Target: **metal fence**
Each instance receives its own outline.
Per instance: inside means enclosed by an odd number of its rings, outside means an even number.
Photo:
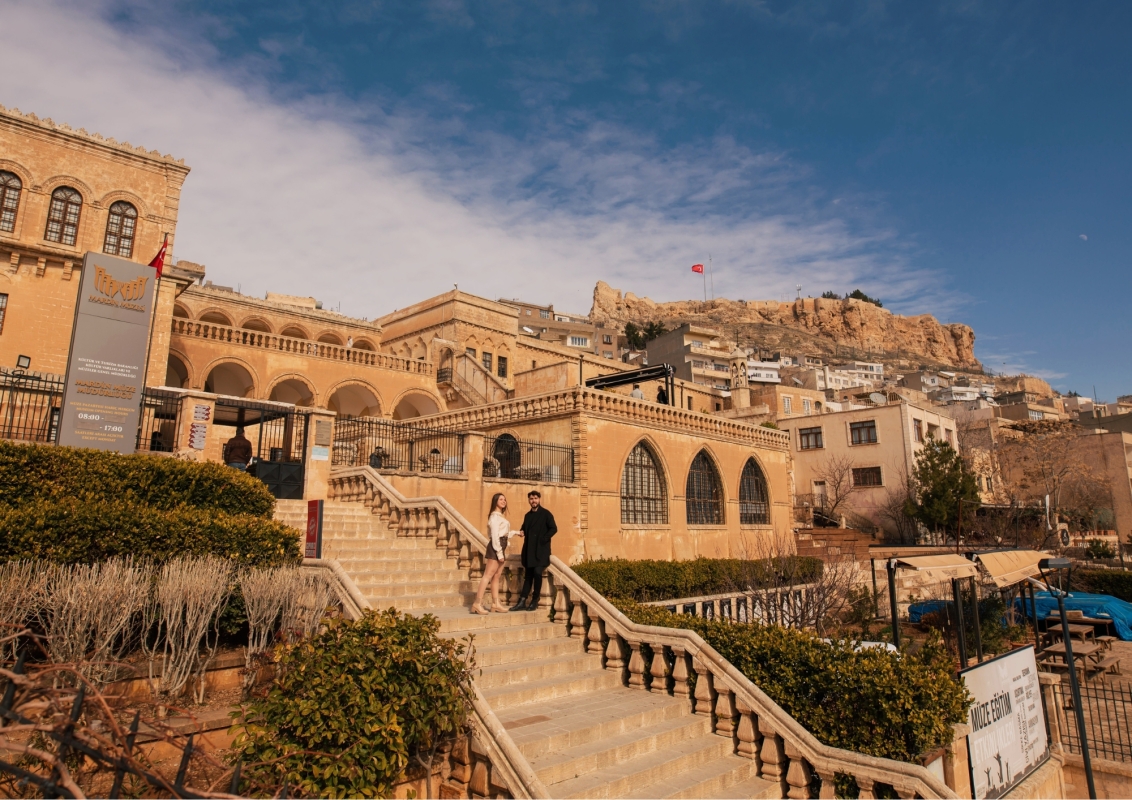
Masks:
[[[174,448],[179,414],[182,403],[182,396],[177,392],[155,388],[146,388],[143,393],[136,447],[138,452],[172,452]]]
[[[1080,689],[1089,749],[1092,756],[1120,762],[1132,762],[1132,686],[1121,684],[1108,684],[1091,682],[1081,685]],[[1081,754],[1080,740],[1072,697],[1067,683],[1059,683],[1053,686],[1054,707],[1053,712],[1057,714],[1058,727],[1062,743],[1071,753]]]
[[[456,474],[464,473],[464,434],[437,430],[408,423],[369,417],[339,419],[335,427],[332,460],[333,466],[371,466],[375,469]]]
[[[13,370],[0,369],[0,438],[4,439],[46,443],[56,442],[64,380],[59,376]]]
[[[483,472],[484,477],[500,477],[546,483],[572,483],[575,479],[574,449],[568,446],[520,440],[508,434],[485,437]]]

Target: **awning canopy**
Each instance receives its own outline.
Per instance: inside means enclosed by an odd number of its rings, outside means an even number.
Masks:
[[[1038,564],[1041,559],[1048,558],[1047,554],[1032,550],[1012,550],[977,554],[978,559],[999,588],[1003,588],[1039,574]]]
[[[975,563],[959,555],[949,554],[945,555],[920,556],[895,559],[898,568],[910,569],[916,571],[923,582],[940,582],[957,578],[966,578],[975,576],[977,572],[977,567]]]

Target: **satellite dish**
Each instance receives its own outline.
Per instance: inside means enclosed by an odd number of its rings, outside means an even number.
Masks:
[[[869,394],[869,399],[873,404],[878,405],[882,405],[886,404],[887,400],[886,396],[883,394],[878,392],[874,392]]]
[[[526,326],[523,326],[522,330],[527,333],[532,334],[534,333],[533,329],[530,328]]]

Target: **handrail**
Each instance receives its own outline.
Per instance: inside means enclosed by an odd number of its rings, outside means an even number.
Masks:
[[[833,797],[834,777],[839,773],[851,774],[864,797],[872,797],[877,784],[893,786],[901,796],[955,798],[957,794],[923,766],[871,756],[823,744],[693,631],[641,625],[630,620],[555,555],[548,570],[551,591],[541,600],[549,612],[552,604],[555,624],[565,623],[569,636],[585,640],[587,651],[604,653],[605,668],[620,670],[630,686],[692,697],[696,714],[711,715],[715,734],[738,739],[737,754],[757,760],[763,778],[780,782],[784,795],[808,797],[816,774],[821,778],[821,797]],[[488,540],[441,496],[406,498],[380,474],[366,466],[334,470],[329,485],[331,496],[346,500],[359,500],[373,506],[375,513],[387,514],[400,536],[432,536],[474,574],[481,569]],[[536,797],[546,788],[527,784],[526,790]],[[529,765],[517,768],[514,760],[508,759],[520,779]],[[647,664],[641,647],[648,647],[653,653]],[[693,670],[697,676],[693,692],[688,679]],[[671,667],[665,656],[672,653]],[[625,646],[632,652],[626,659]]]
[[[201,339],[213,340],[270,350],[276,350],[303,356],[319,358],[418,374],[433,374],[433,366],[431,362],[404,358],[386,353],[290,337],[181,318],[173,318],[172,334]]]
[[[372,609],[371,605],[336,559],[323,559],[303,558],[302,567],[320,569],[330,572],[332,577],[331,584],[335,590],[346,614],[353,621],[361,618],[366,610]]]

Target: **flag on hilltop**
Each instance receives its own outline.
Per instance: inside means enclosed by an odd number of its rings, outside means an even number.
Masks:
[[[162,246],[157,254],[149,264],[148,266],[156,268],[156,275],[157,279],[161,279],[167,248],[168,234],[165,235]]]
[[[704,264],[694,264],[691,268],[694,273],[703,274],[704,272]]]

